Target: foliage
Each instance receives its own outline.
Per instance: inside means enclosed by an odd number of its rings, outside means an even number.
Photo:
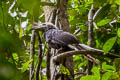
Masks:
[[[105,43],[103,47],[104,53],[105,54],[112,48],[116,41],[116,37],[113,37],[111,38]]]
[[[93,75],[90,75],[84,76],[79,80],[112,80],[111,76],[114,75],[114,74],[116,70],[114,66],[108,65],[107,65],[105,61],[102,65],[102,69],[105,71],[103,75],[102,73],[100,76],[100,71],[99,67],[93,67],[92,71],[93,73]],[[101,76],[102,76],[102,77],[101,78]]]
[[[31,25],[34,21],[38,21],[45,22],[44,13],[42,9],[44,5],[53,6],[57,5],[51,2],[41,2],[41,0],[0,0],[0,79],[5,80],[28,80],[28,74],[27,70],[29,67],[32,60],[29,60],[30,52],[29,53],[30,47],[30,43],[31,31],[28,30],[33,26]],[[120,0],[68,0],[67,8],[68,12],[70,27],[70,32],[74,34],[75,30],[80,29],[80,32],[76,35],[80,42],[86,44],[88,43],[88,39],[87,35],[88,35],[87,29],[88,29],[87,25],[88,17],[88,13],[90,9],[92,4],[94,4],[95,9],[94,9],[96,16],[93,22],[95,23],[94,28],[94,38],[96,42],[95,48],[103,49],[104,51],[104,55],[105,55],[109,52],[111,52],[115,54],[120,55]],[[101,56],[97,56],[97,57],[102,64],[97,64],[94,68],[93,66],[92,73],[94,74],[85,76],[77,79],[80,80],[119,80],[120,76],[120,61],[119,59],[111,60],[107,58],[105,58]],[[77,72],[82,72],[87,71],[86,67],[88,62],[87,61],[84,57],[80,55],[76,55],[75,57],[74,55],[74,64],[75,68],[74,71]],[[46,68],[46,54],[47,50],[45,45],[45,41],[46,40],[42,39],[43,45],[43,47],[42,47],[44,55],[41,66],[42,66],[42,74],[41,74],[44,79],[47,80],[46,75],[44,71]],[[36,41],[35,46],[35,59],[34,63],[37,62],[38,58],[37,52],[38,48],[38,44]],[[69,72],[66,68],[62,66],[61,68],[61,72],[65,74],[69,74]],[[42,33],[38,33],[41,35],[42,37]],[[105,73],[101,73],[102,70]],[[79,75],[75,75],[76,78]]]
[[[29,68],[30,64],[33,60],[34,59],[32,59],[28,61],[23,64],[22,68],[22,72],[24,72]]]
[[[63,74],[70,75],[70,73],[68,69],[62,65],[60,66],[60,70]]]

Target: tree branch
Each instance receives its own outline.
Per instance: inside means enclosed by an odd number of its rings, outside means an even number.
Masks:
[[[93,48],[90,50],[91,49],[85,50],[78,50],[65,52],[59,54],[53,57],[53,61],[58,62],[67,57],[69,57],[75,55],[82,54],[83,55],[90,54],[91,55],[102,56],[110,58],[114,59],[112,58],[120,58],[120,56],[110,53],[105,54],[107,55],[102,54],[105,52],[102,50],[100,50]],[[86,46],[87,46],[87,45],[86,44]]]
[[[50,80],[51,76],[50,67],[50,61],[51,57],[50,54],[50,48],[48,47],[47,53],[46,57],[47,55],[46,59],[47,58],[46,62],[47,66],[46,71],[47,79]]]
[[[94,47],[95,43],[94,39],[93,26],[93,21],[94,11],[94,7],[92,3],[91,8],[88,14],[88,45],[92,47]],[[89,61],[88,62],[88,74],[92,74],[91,70],[93,66],[93,62]],[[91,56],[92,58],[92,56],[88,54],[87,56]]]
[[[93,31],[93,19],[94,13],[94,9],[93,5],[92,5],[90,10],[88,14],[88,23],[89,21],[88,26],[88,45],[92,47],[94,46],[94,42]]]
[[[59,54],[58,55],[53,57],[53,59],[56,63],[57,62],[61,61],[61,59],[75,55],[81,54],[85,55],[86,54],[93,54],[97,52],[86,50],[77,50],[75,51],[70,51]]]
[[[38,66],[37,66],[37,71],[36,71],[36,80],[39,80],[39,72],[40,72],[41,64],[42,63],[42,42],[38,32],[36,32],[37,38],[38,38],[38,48],[39,48],[39,52],[38,52]],[[42,76],[41,74],[40,76]],[[41,78],[43,78],[41,77]],[[41,80],[42,80],[42,79]]]
[[[33,59],[32,63],[31,61],[30,69],[29,80],[32,80],[33,78],[32,74],[34,67],[34,58],[33,60],[35,51],[34,47],[35,45],[35,31],[33,29],[32,34],[30,44],[30,59]]]
[[[102,9],[103,8],[99,8],[96,12],[93,17],[93,20],[95,20],[97,16],[100,12]]]

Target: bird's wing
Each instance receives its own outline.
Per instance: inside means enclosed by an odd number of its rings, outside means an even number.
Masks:
[[[55,36],[51,39],[53,40],[51,41],[62,46],[67,46],[69,44],[78,44],[79,42],[79,40],[71,34],[68,32],[66,32],[58,30],[57,29],[56,33],[52,34]]]

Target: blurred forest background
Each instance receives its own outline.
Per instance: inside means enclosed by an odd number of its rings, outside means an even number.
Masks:
[[[49,2],[43,2],[40,0],[0,0],[0,80],[29,80],[29,71],[30,63],[33,62],[34,64],[34,73],[32,74],[37,75],[36,71],[38,66],[39,58],[38,53],[39,45],[38,47],[38,42],[36,40],[35,46],[35,50],[34,59],[30,59],[30,43],[32,31],[29,30],[34,22],[37,21],[45,22],[45,17],[43,9],[43,6],[56,6],[57,1],[53,0],[46,0]],[[94,11],[96,15],[96,16],[93,21],[93,25],[94,41],[95,41],[94,48],[104,50],[104,56],[108,52],[110,52],[114,54],[120,55],[120,0],[68,0],[67,5],[67,9],[69,21],[69,25],[70,31],[72,34],[77,30],[79,30],[79,33],[75,36],[81,41],[79,42],[88,45],[88,36],[87,38],[88,32],[88,14],[90,10],[92,5],[94,5]],[[96,56],[99,58],[95,60],[98,62],[92,69],[92,74],[90,75],[86,75],[88,61],[83,57],[81,55],[77,55],[73,57],[74,63],[75,80],[120,80],[120,59],[118,58],[113,59],[109,58],[105,58],[102,56]],[[48,49],[45,47],[47,47],[44,39],[42,37],[42,52],[45,53],[41,55],[41,57],[40,74],[37,76],[41,78],[38,80],[48,80],[46,74],[46,54]],[[65,74],[69,74],[69,72],[65,67],[61,67],[61,72]],[[37,80],[35,76],[33,76],[33,80]],[[42,34],[40,31],[39,35],[42,36]]]

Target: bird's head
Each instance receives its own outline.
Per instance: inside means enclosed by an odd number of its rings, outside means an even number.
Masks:
[[[35,23],[31,29],[29,30],[33,30],[46,31],[52,29],[57,29],[57,28],[54,24],[47,22],[45,23]]]

